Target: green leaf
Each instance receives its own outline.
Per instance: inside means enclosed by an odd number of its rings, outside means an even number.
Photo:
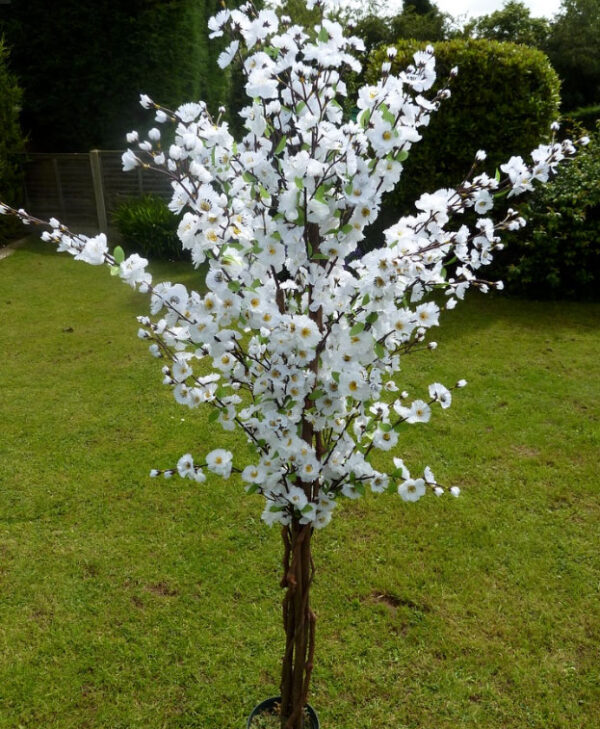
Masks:
[[[303,190],[304,189],[304,185],[303,178],[299,177],[295,177],[295,183],[299,190]]]
[[[316,200],[322,203],[326,203],[325,196],[326,192],[326,188],[324,185],[320,185],[315,192],[313,196]]]
[[[376,312],[372,312],[366,317],[366,323],[371,324],[378,320],[378,313]]]
[[[322,26],[319,32],[318,36],[318,40],[322,43],[326,43],[329,39],[329,35],[326,29]]]
[[[388,107],[384,103],[381,107],[382,118],[393,127],[395,124],[396,120],[394,116],[390,111]]]
[[[331,374],[332,379],[338,384],[339,384],[340,378],[340,373],[338,372],[332,371]]]
[[[496,168],[495,173],[495,179],[498,183],[499,182],[501,178],[501,174],[499,168]]]
[[[208,422],[215,422],[218,418],[220,414],[220,412],[218,409],[214,409],[209,413],[208,418]]]
[[[360,333],[364,330],[365,325],[361,322],[357,322],[350,330],[350,334],[351,336],[356,335]]]
[[[386,349],[382,343],[380,342],[376,342],[374,348],[375,353],[378,358],[381,359],[385,358],[386,354]]]
[[[368,125],[370,120],[371,114],[370,110],[365,110],[360,114],[359,118],[359,122],[362,128],[366,128]]]
[[[315,253],[310,257],[314,260],[322,260],[329,261],[329,257],[325,254],[318,252],[319,253]]]
[[[125,259],[124,249],[120,246],[116,246],[113,251],[113,257],[116,263],[118,264],[122,263]]]
[[[287,137],[283,136],[275,149],[274,154],[276,156],[278,155],[285,149],[287,141]]]
[[[254,483],[246,487],[246,493],[248,494],[252,494],[256,493],[259,489],[259,485]]]
[[[408,157],[409,156],[408,151],[404,150],[400,150],[396,155],[395,157],[396,161],[401,162],[405,161]]]
[[[239,291],[241,287],[241,285],[239,281],[238,281],[233,280],[228,282],[228,288],[235,293]]]
[[[256,181],[256,179],[250,172],[246,171],[245,171],[242,176],[244,181],[245,181],[252,184]]]
[[[347,223],[341,227],[340,231],[345,235],[346,235],[352,232],[354,228],[352,224],[348,223]]]
[[[325,394],[324,390],[320,389],[317,389],[310,393],[308,397],[309,400],[314,401],[319,398],[323,396]]]

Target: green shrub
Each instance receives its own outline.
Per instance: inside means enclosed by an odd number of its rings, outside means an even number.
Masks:
[[[423,139],[411,149],[398,190],[387,197],[381,219],[382,229],[393,223],[400,214],[413,213],[413,202],[422,192],[455,185],[467,175],[477,149],[484,149],[489,154],[485,169],[492,175],[497,167],[513,155],[526,155],[548,136],[550,124],[558,116],[559,96],[559,80],[544,53],[528,47],[488,40],[454,40],[434,43],[438,81],[446,79],[455,65],[460,70],[451,85],[452,95],[431,118],[430,125],[422,130]],[[425,46],[421,41],[398,41],[398,53],[392,67],[394,73],[411,64],[413,53]],[[380,48],[371,55],[366,74],[367,83],[375,83],[385,56],[385,48]]]
[[[575,159],[567,165],[562,166],[556,178],[538,190],[522,207],[522,213],[529,223],[525,228],[507,239],[508,246],[496,260],[495,271],[506,283],[509,291],[535,298],[568,298],[586,300],[600,300],[600,178],[600,126],[591,137],[590,144],[579,152]]]
[[[24,150],[24,141],[18,119],[21,96],[21,92],[13,75],[8,72],[7,65],[8,52],[1,37],[0,40],[0,199],[14,206],[22,204],[23,183],[22,160],[22,154]],[[0,246],[4,245],[9,238],[21,232],[22,227],[15,219],[0,216]]]
[[[152,195],[142,197],[123,202],[113,213],[113,220],[118,229],[123,247],[128,253],[135,252],[151,260],[158,259],[181,260],[187,257],[187,252],[182,251],[180,242],[177,236],[178,219],[169,209],[166,203],[159,197]]]

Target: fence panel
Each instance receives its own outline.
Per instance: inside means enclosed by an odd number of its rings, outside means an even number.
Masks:
[[[75,231],[91,234],[103,231],[114,237],[116,232],[112,224],[112,214],[121,202],[150,193],[157,195],[167,202],[171,196],[171,186],[167,177],[151,171],[138,168],[124,174],[121,163],[122,151],[104,150],[95,150],[87,154],[53,153],[36,153],[28,155],[25,164],[25,197],[27,210],[39,218],[56,217]]]

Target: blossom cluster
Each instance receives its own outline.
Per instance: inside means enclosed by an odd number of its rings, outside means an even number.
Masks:
[[[151,353],[164,361],[164,380],[178,402],[192,409],[207,403],[211,419],[226,430],[241,428],[257,453],[254,463],[234,466],[232,453],[217,448],[199,464],[187,453],[174,468],[151,472],[205,480],[205,470],[225,477],[239,471],[247,491],[265,496],[264,521],[286,524],[293,518],[318,528],[328,524],[338,497],[356,498],[367,490],[396,492],[406,501],[417,500],[429,486],[438,495],[445,492],[429,468],[414,478],[397,453],[401,429],[429,421],[433,406],[450,407],[453,390],[466,384],[463,379],[449,388],[435,381],[420,398],[412,399],[395,385],[402,358],[425,345],[431,328],[438,326],[441,308],[452,309],[470,287],[490,288],[479,272],[500,246],[500,231],[522,227],[524,220],[512,209],[495,221],[489,216],[499,195],[516,196],[543,180],[575,149],[570,141],[543,145],[533,152],[531,164],[514,157],[492,178],[481,169],[486,153],[477,152],[470,177],[456,188],[424,194],[416,201],[414,215],[406,216],[385,231],[385,245],[359,257],[356,249],[381,208],[382,195],[396,187],[411,146],[422,138],[420,131],[450,92],[447,85],[435,93],[435,59],[431,47],[415,54],[413,65],[397,76],[391,75],[392,47],[378,83],[358,90],[356,120],[344,114],[344,70],[361,70],[354,53],[364,50],[361,39],[345,36],[341,25],[325,17],[313,30],[306,30],[272,11],[249,6],[220,12],[208,22],[212,37],[227,35],[229,42],[218,61],[223,69],[235,60],[242,65],[249,102],[241,113],[246,134],[236,142],[221,114],[214,118],[203,102],[189,103],[171,111],[143,95],[140,103],[155,114],[155,125],[144,139],[131,131],[123,169],[152,168],[172,181],[171,211],[181,216],[177,234],[195,266],[206,266],[206,291],[198,292],[172,282],[153,283],[143,258],[110,253],[105,236],[74,236],[54,219],[44,236],[75,257],[92,264],[108,263],[128,284],[150,294],[150,315],[140,317],[140,337],[148,340]],[[386,472],[373,468],[370,457],[375,450],[390,453],[392,463]],[[163,147],[161,125],[174,124],[174,142]],[[465,211],[474,211],[474,224],[455,222]],[[25,211],[12,211],[28,221]]]

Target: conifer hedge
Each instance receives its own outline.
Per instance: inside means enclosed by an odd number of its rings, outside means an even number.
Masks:
[[[139,93],[145,93],[168,107],[192,100],[206,99],[214,108],[227,99],[228,79],[216,64],[220,43],[208,40],[207,19],[221,7],[217,0],[130,0],[126,3],[115,0],[96,0],[92,3],[83,3],[79,0],[63,0],[49,8],[47,0],[29,0],[0,7],[0,33],[4,32],[11,51],[12,69],[18,76],[24,91],[23,124],[36,151],[87,151],[92,148],[123,148],[125,133],[132,128],[141,129],[149,121],[138,106]]]
[[[8,52],[0,36],[0,199],[12,205],[22,205],[22,160],[20,156],[24,148],[24,142],[19,122],[19,112],[21,100],[21,91],[14,76],[7,69]],[[0,216],[0,247],[5,244],[7,238],[22,228],[21,224],[4,216]]]
[[[401,214],[412,212],[415,199],[423,192],[454,185],[465,177],[479,148],[487,151],[486,171],[493,175],[497,166],[513,155],[526,155],[543,140],[548,138],[550,125],[558,116],[560,81],[542,51],[520,45],[486,40],[456,40],[434,43],[438,81],[446,78],[453,67],[459,67],[458,75],[451,83],[451,98],[443,102],[440,110],[432,115],[430,125],[423,130],[423,139],[410,150],[399,189],[388,197],[383,215],[382,226],[389,226]],[[402,40],[396,44],[398,52],[391,68],[396,73],[411,63],[414,52],[425,47],[422,41]],[[373,84],[379,76],[382,62],[386,60],[386,49],[382,46],[371,55],[366,71],[366,81]]]

